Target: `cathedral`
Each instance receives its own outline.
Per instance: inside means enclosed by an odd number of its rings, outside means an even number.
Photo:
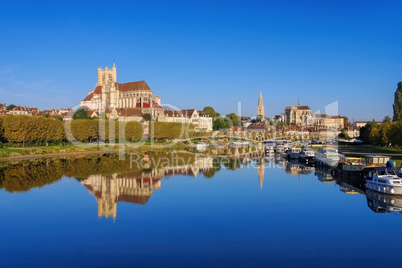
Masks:
[[[114,63],[112,69],[105,67],[105,69],[98,67],[98,80],[97,84],[93,90],[89,92],[87,97],[82,102],[80,106],[99,113],[104,112],[117,111],[121,113],[128,113],[140,115],[147,113],[151,114],[153,119],[159,121],[164,121],[164,109],[160,106],[161,100],[159,96],[154,96],[152,90],[150,89],[145,81],[138,81],[126,83],[117,83],[116,67]]]

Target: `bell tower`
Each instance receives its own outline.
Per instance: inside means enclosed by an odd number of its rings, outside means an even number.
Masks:
[[[98,67],[98,85],[104,85],[108,83],[109,82],[113,83],[117,82],[117,78],[115,62],[113,65],[112,69],[109,69],[106,65],[105,69],[103,69],[100,67]]]

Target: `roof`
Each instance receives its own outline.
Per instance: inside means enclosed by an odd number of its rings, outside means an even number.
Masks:
[[[92,100],[92,99],[94,95],[94,93],[90,93],[84,100],[84,101],[88,101]]]
[[[134,116],[143,117],[143,114],[140,109],[134,108],[116,108],[116,112],[120,115],[118,116]]]
[[[92,93],[97,94],[101,94],[102,92],[102,86],[96,86],[94,92]]]
[[[148,86],[146,82],[142,80],[142,81],[131,82],[127,83],[116,83],[117,87],[120,91],[134,91],[141,90],[152,91]]]
[[[290,109],[295,108],[299,110],[312,110],[308,107],[310,106],[299,106],[293,105],[295,106],[289,106],[284,109],[286,110]]]
[[[164,113],[166,116],[171,117],[186,117],[190,118],[194,112],[196,110],[194,109],[186,109],[188,110],[183,110],[179,111],[175,110],[165,110]]]
[[[183,114],[184,116],[188,115],[186,116],[190,118],[196,109],[184,109],[186,110],[181,110],[181,111]]]

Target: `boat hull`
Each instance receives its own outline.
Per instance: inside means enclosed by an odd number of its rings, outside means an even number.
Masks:
[[[366,188],[380,193],[394,195],[402,195],[402,186],[394,186],[384,185],[378,184],[372,181],[368,180],[366,183]]]

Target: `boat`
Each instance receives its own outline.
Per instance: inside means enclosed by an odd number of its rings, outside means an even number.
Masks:
[[[276,144],[274,148],[274,152],[277,153],[282,154],[286,152],[289,148],[289,144],[287,140],[278,140],[277,139]]]
[[[366,158],[365,163],[366,161],[366,165],[371,166],[379,166],[386,165],[389,160],[390,162],[391,157],[387,156],[377,155],[368,155],[364,158]]]
[[[374,167],[378,167],[382,166],[386,163],[388,165],[390,161],[390,157],[385,156],[373,155],[366,156],[365,162],[362,158],[354,157],[344,157],[346,156],[341,157],[339,162],[337,166],[333,167],[331,170],[331,174],[334,176],[351,177],[349,178],[367,179],[367,173]]]
[[[402,178],[398,177],[395,172],[392,168],[380,167],[376,167],[369,171],[367,175],[366,188],[381,193],[385,194],[398,195],[402,195]]]
[[[273,155],[275,151],[275,141],[264,141],[263,143],[264,147],[265,155]]]
[[[337,165],[340,159],[340,155],[337,149],[329,147],[325,148],[319,148],[316,154],[315,155],[316,159],[316,163],[323,166],[326,165],[332,167]]]
[[[305,146],[306,147],[302,147],[301,152],[299,154],[298,159],[299,157],[299,162],[306,163],[314,163],[315,161],[315,153],[312,148]]]
[[[400,177],[402,177],[402,167],[396,169],[396,174]]]
[[[207,146],[208,145],[204,142],[199,142],[201,143],[196,144],[196,147],[197,151],[204,152],[206,150]]]
[[[363,172],[366,167],[365,162],[361,159],[363,158],[351,157],[347,157],[343,156],[345,157],[341,157],[339,162],[337,166],[333,167],[331,170],[331,174],[334,176],[351,177],[355,177],[359,178],[363,177],[364,173],[365,172]]]
[[[232,142],[232,145],[235,146],[248,146],[249,144],[249,142],[240,140],[241,141],[236,141]]]
[[[288,149],[286,152],[289,159],[298,159],[299,157],[299,153],[301,152],[301,148],[295,147],[291,147],[293,148]]]

